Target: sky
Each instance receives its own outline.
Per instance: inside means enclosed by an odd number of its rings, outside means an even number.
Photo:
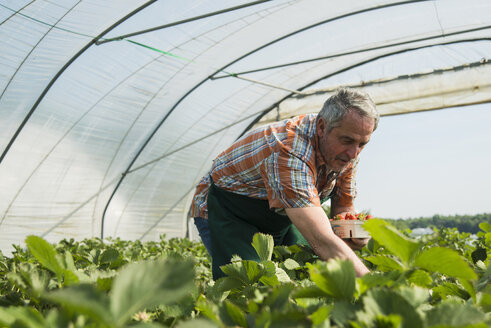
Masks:
[[[469,215],[483,213],[491,213],[491,161],[491,103],[457,108],[382,117],[369,143],[361,153],[357,176],[358,196],[354,204],[358,211],[370,211],[373,216],[392,219],[440,215]]]

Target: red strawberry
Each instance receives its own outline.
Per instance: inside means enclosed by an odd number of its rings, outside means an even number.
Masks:
[[[345,218],[340,214],[337,215],[332,219],[337,220],[344,220]]]

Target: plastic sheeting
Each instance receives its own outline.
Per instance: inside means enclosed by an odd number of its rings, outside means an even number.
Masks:
[[[489,102],[489,73],[491,2],[486,0],[394,1],[326,1],[322,0],[274,1],[188,1],[0,0],[0,235],[0,248],[7,252],[12,243],[21,243],[28,234],[37,234],[54,241],[64,238],[104,237],[149,240],[165,233],[168,237],[192,235],[187,214],[194,186],[207,171],[214,156],[260,119],[274,119],[317,109],[333,89],[343,85],[364,88],[372,94],[384,115]]]
[[[402,114],[423,111],[467,106],[491,102],[491,63],[485,60],[480,61],[474,64],[435,70],[428,72],[382,79],[373,81],[365,81],[361,84],[336,85],[330,88],[312,90],[307,93],[288,98],[259,120],[254,126],[255,127],[305,113],[317,113],[327,98],[340,86],[356,89],[361,89],[370,94],[377,106],[378,111],[382,116]]]

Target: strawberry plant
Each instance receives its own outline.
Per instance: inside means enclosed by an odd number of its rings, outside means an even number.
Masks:
[[[400,232],[385,221],[373,218],[364,222],[363,227],[372,237],[368,246],[357,252],[372,272],[358,279],[351,262],[339,260],[320,261],[309,247],[299,245],[274,247],[272,236],[255,234],[252,244],[261,260],[256,262],[235,257],[222,268],[226,276],[215,281],[211,279],[210,260],[203,245],[186,239],[167,239],[163,235],[160,241],[146,242],[109,239],[64,240],[53,246],[40,237],[28,236],[25,249],[16,245],[11,257],[0,255],[0,327],[286,327],[488,327],[491,323],[491,266],[489,262],[491,231],[489,224],[483,224],[476,240],[451,229],[436,229],[432,235],[413,240],[407,232]]]

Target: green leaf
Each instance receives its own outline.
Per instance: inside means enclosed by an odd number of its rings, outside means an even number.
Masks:
[[[10,313],[12,308],[8,308],[0,307],[0,324],[10,327],[15,321],[15,317],[14,315]]]
[[[88,316],[92,319],[101,323],[112,324],[114,321],[109,310],[109,300],[107,296],[95,289],[94,285],[88,284],[79,284],[73,286],[53,291],[42,297],[48,300],[57,303],[70,310],[80,314],[84,314]]]
[[[408,278],[408,281],[418,286],[425,287],[430,287],[433,281],[431,277],[426,271],[420,270],[414,270],[416,271],[412,272]]]
[[[11,284],[18,288],[30,298],[34,303],[39,304],[39,301],[42,294],[48,287],[51,277],[51,273],[34,265],[30,263],[21,263],[16,270],[18,272],[12,271],[7,273],[5,276]]]
[[[79,283],[79,279],[77,275],[73,272],[69,270],[64,270],[63,273],[64,280],[63,283],[64,286],[68,286],[73,285]]]
[[[45,318],[45,323],[44,327],[70,327],[70,319],[68,313],[67,313],[63,311],[59,311],[57,308],[53,308],[48,312],[44,314]]]
[[[491,232],[487,232],[485,235],[485,244],[487,245],[491,245]]]
[[[244,260],[242,264],[248,278],[248,282],[251,284],[257,282],[267,271],[264,266],[259,263],[255,261],[248,260]]]
[[[291,280],[287,273],[283,269],[276,266],[274,262],[270,261],[264,261],[261,263],[267,271],[260,277],[259,281],[265,285],[270,286],[276,286],[282,283],[286,283],[291,281]]]
[[[317,286],[327,294],[337,299],[351,301],[354,295],[356,282],[356,275],[352,262],[337,259],[326,262],[319,262],[314,265],[310,264],[307,264],[311,279]]]
[[[374,256],[368,256],[364,259],[376,265],[378,270],[383,272],[398,271],[402,272],[404,270],[402,266],[399,262],[394,259],[384,255],[378,255]]]
[[[74,272],[77,270],[74,263],[73,257],[70,251],[66,251],[63,257],[60,256],[62,260],[61,261],[59,260],[60,263],[63,263],[63,267],[66,269],[71,271]]]
[[[480,294],[479,302],[478,303],[481,308],[486,312],[491,312],[491,292],[485,293],[484,292]]]
[[[224,293],[235,289],[239,290],[242,289],[245,285],[243,281],[236,278],[227,276],[228,277],[223,277],[218,279],[208,293],[208,297],[216,299],[220,299],[222,298]]]
[[[154,322],[140,322],[136,324],[129,326],[132,328],[166,328],[166,326],[164,326],[158,323]]]
[[[474,302],[475,304],[477,301],[477,297],[475,288],[472,282],[472,281],[467,280],[463,279],[459,279],[459,281],[465,290],[470,296]]]
[[[111,312],[117,320],[118,327],[130,319],[133,314],[146,308],[150,309],[162,304],[169,304],[177,301],[187,294],[194,285],[194,266],[192,261],[179,258],[170,257],[165,259],[160,259],[156,261],[147,261],[139,263],[133,263],[123,268],[121,272],[114,278],[110,295],[110,301]]]
[[[416,241],[405,236],[390,224],[380,219],[370,219],[363,224],[363,228],[369,232],[371,236],[376,242],[384,247],[393,254],[400,258],[403,264],[409,267],[412,260],[421,247],[419,242]]]
[[[233,278],[239,281],[244,285],[250,284],[249,283],[249,277],[244,267],[244,265],[242,261],[238,262],[234,262],[220,266],[220,268],[228,277]]]
[[[110,249],[106,249],[101,255],[99,259],[99,262],[102,264],[108,264],[113,262],[119,259],[119,253],[116,249],[108,248]]]
[[[366,251],[367,249],[370,254],[375,254],[378,250],[380,248],[380,244],[376,242],[373,238],[370,238],[366,247]]]
[[[364,275],[359,280],[363,286],[363,290],[367,290],[367,289],[379,286],[392,286],[396,280],[400,277],[401,273],[397,271],[386,272],[384,273],[374,271]]]
[[[296,269],[301,268],[300,264],[296,261],[292,259],[286,259],[283,263],[284,267],[289,270],[293,270]]]
[[[328,328],[330,326],[329,323],[329,315],[331,311],[332,307],[333,306],[329,306],[325,305],[320,307],[319,307],[311,316],[312,323],[314,328],[320,327],[324,328]]]
[[[434,298],[441,297],[439,298],[446,299],[448,295],[449,296],[455,296],[465,300],[466,299],[470,296],[468,292],[461,288],[456,284],[451,282],[442,282],[437,286],[432,289]]]
[[[427,323],[428,327],[436,326],[439,327],[443,326],[448,327],[458,327],[482,323],[486,317],[478,308],[466,303],[460,303],[453,301],[446,301],[437,305],[426,313]]]
[[[4,308],[0,307],[0,323],[9,327],[15,327],[38,328],[44,328],[46,327],[44,318],[37,310],[31,307],[12,307]]]
[[[263,304],[268,306],[273,311],[280,311],[286,309],[289,303],[289,298],[291,293],[293,289],[293,284],[285,284],[275,288],[263,301]]]
[[[355,314],[358,308],[357,305],[347,301],[336,301],[333,305],[331,312],[331,317],[334,322],[339,326],[344,327],[349,327],[349,321],[356,319]]]
[[[235,278],[241,281],[245,285],[249,285],[258,282],[261,277],[267,273],[267,268],[263,265],[255,261],[249,260],[243,260],[239,262],[235,262],[224,265],[220,267],[221,269],[227,276]]]
[[[256,251],[261,261],[267,261],[271,260],[272,255],[274,246],[274,241],[272,236],[270,235],[265,234],[261,233],[256,233],[253,237],[252,245]]]
[[[110,290],[112,285],[113,279],[112,277],[100,277],[96,279],[95,283],[98,289],[102,291],[106,291],[106,292]]]
[[[158,309],[164,313],[167,318],[183,318],[191,315],[195,309],[196,301],[196,297],[189,294],[177,303],[168,305],[158,305]]]
[[[468,264],[456,251],[441,247],[433,247],[423,251],[415,258],[414,265],[423,269],[425,269],[431,272],[438,272],[447,276],[471,280],[477,279],[476,273],[472,270]]]
[[[41,237],[30,235],[25,240],[27,246],[29,250],[38,261],[42,265],[49,270],[54,273],[59,277],[62,277],[64,269],[58,260],[56,251],[54,247]]]
[[[403,286],[398,289],[398,293],[406,299],[415,309],[427,302],[430,296],[430,292],[428,289],[419,287],[413,287]]]
[[[196,308],[200,313],[202,315],[210,319],[214,322],[220,324],[221,322],[219,318],[217,313],[218,309],[217,305],[213,303],[206,299],[205,295],[200,295],[196,303]]]
[[[245,315],[243,311],[235,305],[226,299],[223,304],[220,308],[220,317],[224,323],[228,326],[248,327]]]
[[[205,319],[199,318],[198,319],[188,320],[190,321],[181,322],[175,327],[178,328],[197,328],[195,327],[204,328],[214,328],[219,327],[219,326],[211,321]]]
[[[293,291],[291,296],[296,299],[299,298],[316,298],[325,297],[325,292],[315,285],[313,286],[300,287]]]
[[[387,316],[392,315],[399,315],[402,319],[402,328],[414,328],[423,327],[423,323],[422,319],[412,304],[403,296],[394,290],[382,289],[371,289],[363,298],[364,310],[357,313],[357,318],[363,322],[370,326],[375,321],[379,315]]]
[[[287,273],[281,268],[277,267],[276,268],[275,274],[278,279],[279,282],[282,283],[286,283],[291,282],[291,280]]]
[[[402,318],[400,315],[394,314],[391,314],[387,315],[376,315],[373,321],[373,326],[379,328],[398,328],[402,326]]]
[[[288,247],[294,254],[293,259],[299,263],[301,265],[303,265],[308,262],[312,262],[316,259],[318,259],[318,257],[309,246],[303,245],[293,245]]]
[[[258,315],[253,317],[255,320],[252,326],[257,327],[282,328],[290,328],[311,327],[311,322],[306,318],[305,314],[295,309],[288,309],[290,310],[276,311],[261,311]]]
[[[277,261],[283,261],[287,258],[289,258],[293,254],[291,250],[290,250],[288,246],[280,245],[273,247],[273,252],[274,256]]]
[[[479,228],[485,232],[491,232],[491,224],[487,222],[482,222],[479,224]]]

